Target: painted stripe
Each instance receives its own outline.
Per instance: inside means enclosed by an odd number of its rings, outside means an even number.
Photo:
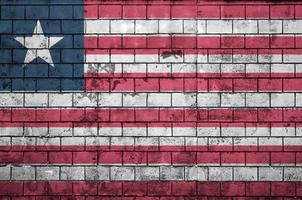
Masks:
[[[175,1],[158,0],[154,1],[151,1],[147,2],[147,5],[172,5],[170,6],[177,5],[212,5],[210,4],[226,5],[224,4],[230,5],[230,2],[227,2],[223,0],[210,0],[212,1],[206,0],[183,0]],[[106,5],[111,4],[116,5],[114,4],[129,5],[135,5],[146,4],[146,0],[138,0],[134,2],[130,2],[122,0],[105,1],[99,0],[86,0],[84,1],[85,5],[94,4],[98,4],[102,5],[102,4]],[[260,0],[256,2],[255,1],[247,0],[248,1],[241,0],[231,1],[231,5],[244,4],[249,5],[253,5],[257,4],[262,5],[276,5],[276,2],[273,2],[264,0]],[[293,0],[286,1],[282,0],[278,1],[279,2],[277,3],[281,5],[286,4],[286,5],[291,4],[295,4],[299,5],[302,4],[302,1],[298,0],[297,1]]]
[[[274,78],[278,77],[281,78],[298,77],[302,77],[302,73],[294,73],[296,72],[290,73],[250,73],[242,72],[238,71],[240,72],[228,73],[218,73],[212,72],[214,73],[208,72],[192,73],[190,72],[186,73],[186,72],[182,73],[182,72],[132,72],[125,72],[119,73],[113,72],[89,73],[85,73],[85,77],[88,78],[100,77],[101,78],[133,78],[146,77],[144,78],[152,77],[156,77],[160,78],[165,77],[193,77],[214,78],[222,78],[229,77],[227,78],[249,77],[270,77]],[[170,71],[172,69],[166,69]],[[159,64],[162,65],[164,64]]]
[[[138,182],[128,181],[110,182],[106,181],[102,182],[80,181],[0,181],[0,195],[14,196],[37,195],[47,198],[51,195],[61,196],[65,198],[74,195],[85,195],[88,199],[112,197],[124,200],[128,199],[134,196],[138,199],[157,199],[162,197],[171,199],[185,197],[193,198],[215,196],[215,198],[219,197],[244,196],[257,198],[260,196],[270,198],[285,196],[298,198],[302,196],[301,189],[302,189],[301,182],[254,182],[250,181],[224,182],[219,181],[213,182],[199,182],[190,180],[185,182],[179,181],[166,181],[168,182],[152,181],[147,182],[145,181]]]
[[[289,109],[281,108],[276,109],[248,108],[249,109],[243,108],[233,109],[229,108],[225,109],[170,109],[166,108],[158,109],[154,108],[154,109],[106,109],[97,108],[93,109],[88,108],[66,109],[16,109],[1,109],[1,122],[27,122],[31,123],[36,122],[53,122],[57,123],[62,122],[166,122],[170,123],[175,122],[223,122],[239,122],[256,123],[260,121],[263,123],[266,122],[278,122],[287,123],[302,122],[302,110],[298,108]]]
[[[209,63],[190,63],[192,62],[184,63],[146,63],[113,63],[109,64],[103,63],[98,63],[94,64],[92,63],[84,65],[85,77],[204,77],[208,78],[215,77],[260,77],[298,77],[302,76],[302,68],[300,64],[268,63],[241,64],[229,63],[225,64]]]
[[[301,24],[302,26],[302,20],[290,20],[286,19],[266,20],[226,20],[222,19],[216,20],[211,19],[209,20],[196,20],[176,19],[170,20],[158,19],[154,20],[150,19],[141,19],[137,20],[133,19],[119,19],[113,20],[85,19],[85,28],[84,32],[86,35],[93,34],[110,34],[114,35],[119,34],[125,34],[129,35],[134,34],[140,34],[144,35],[149,34],[211,34],[215,35],[220,34],[246,34],[250,35],[261,34],[298,34],[302,33]]]
[[[80,147],[78,147],[79,151],[67,151],[69,146],[55,146],[49,147],[53,151],[41,151],[42,148],[48,148],[46,147],[30,146],[27,148],[36,149],[40,149],[40,151],[20,151],[8,152],[0,151],[0,165],[6,164],[55,165],[81,165],[85,164],[102,165],[121,165],[125,166],[140,165],[167,165],[190,166],[194,165],[207,166],[222,166],[220,165],[235,166],[241,165],[250,166],[266,165],[273,166],[302,166],[302,152],[284,152],[285,151],[279,152],[262,151],[260,150],[267,148],[278,148],[275,146],[225,146],[224,149],[237,149],[234,151],[217,151],[216,148],[220,146],[185,146],[192,151],[177,151],[179,152],[159,151],[166,147],[161,145],[159,149],[157,146],[143,146],[138,148],[153,149],[153,151],[104,151],[105,147],[91,146],[85,147],[90,149],[90,151],[82,151]],[[291,149],[291,146],[283,146],[284,149]],[[102,149],[102,151],[91,151],[93,149]],[[196,149],[200,149],[204,151],[196,151]],[[56,147],[60,150],[54,151]],[[215,151],[211,151],[211,149],[215,149]],[[112,149],[116,148],[114,145]],[[302,151],[302,147],[299,146],[301,150]],[[59,149],[66,149],[65,151]],[[154,152],[157,148],[158,151]],[[259,151],[254,151],[259,149]]]
[[[212,56],[223,55],[227,56],[228,55],[244,55],[248,56],[261,55],[265,55],[269,54],[274,55],[293,56],[302,54],[302,49],[245,49],[220,49],[222,48],[216,49],[192,49],[188,48],[183,50],[182,48],[170,49],[149,49],[143,48],[139,49],[135,48],[127,49],[110,49],[111,50],[95,49],[86,49],[86,55],[100,55],[104,56],[109,55],[115,55],[123,56],[126,58],[131,56],[138,55],[160,55],[164,59],[172,56],[181,57],[184,55],[207,55]],[[211,62],[214,63],[216,62]]]
[[[139,49],[156,49],[160,48],[171,49],[183,48],[194,49],[215,49],[219,48],[226,49],[238,49],[242,48],[247,49],[267,49],[298,48],[302,48],[302,37],[298,35],[253,35],[255,36],[247,35],[227,35],[214,35],[210,36],[206,35],[147,35],[124,36],[101,35],[97,36],[85,36],[85,48],[114,49],[121,49],[119,48],[128,49],[134,48]]]
[[[17,181],[24,180],[28,181],[43,180],[57,180],[66,181],[79,180],[118,181],[188,181],[192,180],[205,181],[293,181],[302,181],[301,173],[302,167],[288,167],[290,166],[274,167],[267,166],[254,167],[250,166],[246,167],[225,166],[221,167],[211,166],[206,167],[202,166],[194,166],[190,167],[180,166],[123,166],[104,166],[100,165],[96,168],[95,166],[7,166],[1,167],[1,170],[5,172],[5,174],[0,174],[3,176],[2,180],[8,180]],[[94,176],[92,175],[93,171],[98,174]]]
[[[1,151],[86,151],[274,151],[278,152],[282,151],[302,151],[301,144],[301,133],[299,136],[279,135],[268,135],[262,134],[261,130],[257,132],[257,129],[250,129],[253,133],[248,136],[238,134],[234,135],[230,134],[222,136],[218,134],[214,135],[206,134],[205,130],[200,129],[202,134],[188,135],[183,135],[179,134],[174,136],[168,135],[153,134],[148,136],[116,135],[105,134],[100,133],[100,136],[88,133],[86,135],[75,133],[75,136],[64,134],[59,135],[49,134],[52,137],[47,137],[48,134],[40,135],[40,137],[31,135],[24,137],[8,136],[10,137],[3,137],[1,143]],[[110,129],[105,130],[110,132]]]
[[[125,64],[134,63],[164,63],[168,64],[175,63],[180,64],[187,63],[210,64],[208,63],[217,64],[221,63],[226,64],[234,63],[232,64],[256,64],[260,62],[263,63],[302,63],[301,54],[301,49],[290,50],[288,49],[280,50],[282,49],[258,49],[260,50],[253,49],[249,50],[243,49],[229,49],[225,50],[223,49],[211,50],[181,49],[163,49],[159,50],[155,49],[114,49],[110,50],[88,49],[86,52],[85,59],[87,64],[91,63],[112,64],[127,63]]]
[[[151,120],[152,121],[140,122],[93,122],[93,123],[85,121],[79,122],[74,121],[66,122],[43,122],[39,121],[33,122],[0,122],[0,127],[5,128],[3,129],[10,128],[17,128],[12,130],[12,132],[21,132],[24,130],[19,127],[30,127],[35,128],[33,127],[56,128],[78,128],[76,127],[83,128],[91,127],[110,128],[119,128],[123,127],[128,128],[128,127],[133,128],[141,128],[146,127],[153,128],[151,127],[163,128],[167,129],[175,127],[181,128],[200,127],[217,127],[215,128],[224,127],[226,128],[229,127],[237,128],[242,127],[275,127],[284,128],[284,127],[288,128],[295,127],[300,128],[302,125],[300,122],[256,122],[195,122],[156,122]],[[4,131],[9,131],[8,129]]]
[[[172,132],[179,131],[181,132],[193,128],[199,128],[201,129],[196,131],[206,130],[204,132],[208,131],[207,129],[215,128],[215,132],[211,133],[215,136],[219,135],[222,130],[219,129],[224,127],[226,132],[230,128],[236,128],[239,132],[243,132],[246,127],[246,131],[252,133],[253,128],[257,128],[258,132],[264,131],[260,134],[263,136],[268,136],[276,134],[276,135],[287,132],[293,136],[295,132],[300,135],[302,124],[299,122],[238,122],[165,122],[102,122],[62,122],[43,122],[38,121],[34,122],[0,122],[0,129],[3,136],[10,135],[22,136],[24,132],[34,132],[38,133],[43,131],[44,132],[54,132],[53,134],[56,135],[55,132],[61,132],[71,136],[73,131],[78,133],[85,132],[98,131],[91,128],[98,128],[100,132],[104,130],[107,131],[110,136],[117,136],[122,135],[122,129],[125,130],[133,131],[133,128],[142,131],[141,135],[147,135],[145,128],[147,128],[150,134],[151,129],[155,128],[154,131],[158,132],[158,136],[160,136],[159,132],[164,130],[165,134],[161,136],[172,136]],[[186,132],[183,132],[183,136],[185,136]],[[111,135],[109,130],[113,131]],[[248,131],[249,127],[252,129]]]
[[[258,107],[267,107],[271,108],[288,107],[301,107],[302,94],[298,93],[242,93],[223,93],[221,92],[217,93],[213,92],[209,93],[194,93],[172,92],[167,92],[155,93],[151,92],[145,93],[129,93],[127,92],[121,93],[116,92],[114,93],[44,93],[20,93],[16,94],[6,93],[1,93],[0,102],[1,102],[0,107],[4,108],[7,107],[25,108],[29,107],[46,108],[56,108],[61,107],[68,108],[99,107],[97,108],[112,107],[116,108],[120,107],[127,108],[160,108],[175,107],[182,108],[189,107],[200,108],[241,107],[239,108],[245,107],[249,108]]]
[[[85,13],[85,18],[116,19],[153,19],[157,18],[162,19],[177,19],[181,18],[190,19],[301,19],[301,11],[300,13],[301,6],[299,1],[287,2],[285,3],[289,5],[282,5],[282,2],[278,1],[278,4],[272,5],[267,1],[248,2],[246,1],[234,1],[227,3],[222,1],[216,2],[218,1],[209,2],[211,1],[199,2],[195,4],[191,1],[189,4],[184,1],[178,4],[185,4],[183,5],[176,5],[179,3],[162,1],[162,5],[157,5],[152,2],[130,5],[121,5],[123,2],[119,5],[118,4],[110,5],[103,5],[107,3],[99,2],[94,2],[100,5],[85,5],[84,9]]]
[[[181,78],[177,77],[155,78],[151,77],[151,78],[102,78],[85,78],[85,88],[87,92],[99,91],[100,92],[150,92],[188,92],[241,92],[269,92],[267,91],[292,92],[296,91],[298,92],[302,90],[302,79],[298,77],[296,78],[257,78],[215,78],[208,79],[204,78],[189,77]]]

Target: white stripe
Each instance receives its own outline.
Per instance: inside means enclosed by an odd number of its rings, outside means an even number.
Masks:
[[[110,130],[118,131],[123,134],[115,134],[109,133],[107,128],[107,134],[100,134],[97,136],[88,134],[84,132],[79,133],[75,136],[69,135],[60,135],[60,130],[52,127],[53,131],[52,135],[25,135],[27,132],[20,132],[17,134],[9,135],[9,133],[1,134],[1,139],[0,144],[6,146],[24,145],[35,146],[59,146],[60,144],[64,146],[74,145],[87,146],[94,146],[99,145],[110,146],[131,146],[138,145],[148,146],[152,145],[159,146],[163,145],[166,146],[193,146],[197,145],[206,146],[218,145],[237,146],[249,146],[249,145],[261,147],[262,146],[301,146],[302,137],[301,133],[296,135],[291,132],[295,132],[294,127],[290,133],[273,128],[273,129],[265,135],[261,136],[246,136],[242,133],[246,130],[243,128],[205,128],[197,128],[194,135],[187,130],[194,130],[194,128],[165,128],[168,130],[170,129],[171,135],[149,135],[143,131],[139,134],[134,133],[130,133],[130,131],[137,128],[111,128]],[[99,133],[102,131],[106,131],[106,128],[99,128]],[[32,128],[36,131],[41,130],[41,128]],[[215,133],[209,132],[212,130],[218,131]],[[159,130],[164,128],[153,128],[153,130],[159,129]],[[236,133],[231,133],[232,129],[236,131]],[[182,134],[178,133],[183,130]],[[137,130],[144,130],[141,128]],[[85,131],[85,128],[81,129]],[[217,133],[219,131],[222,133]]]
[[[258,62],[265,63],[282,63],[282,55],[260,54],[256,55],[256,54],[245,55],[217,54],[213,54],[207,55],[201,54],[197,55],[193,54],[183,54],[185,55],[180,54],[170,55],[167,57],[163,54],[159,56],[152,54],[146,54],[144,55],[140,54],[122,55],[118,54],[114,54],[110,55],[110,53],[100,55],[102,54],[86,54],[86,63],[164,63],[168,64],[173,63],[225,63],[227,64],[236,63],[257,64]],[[302,63],[301,55],[288,55],[284,54],[283,57],[283,63]]]
[[[251,108],[255,107],[266,108],[276,108],[301,107],[302,94],[298,93],[260,93],[240,92],[236,93],[220,92],[196,92],[192,93],[174,92],[150,92],[146,93],[142,92],[135,93],[129,92],[119,92],[113,93],[105,92],[103,93],[20,93],[16,94],[8,93],[1,93],[0,98],[1,103],[0,108],[16,107],[19,108],[63,108],[94,107],[107,108],[111,107],[140,108],[159,108],[163,107],[194,108],[241,108],[246,107]]]
[[[190,181],[194,180],[203,181],[302,181],[302,167],[242,167],[220,166],[216,167],[212,166],[205,167],[201,166],[123,166],[88,166],[66,166],[56,165],[42,166],[44,165],[30,166],[23,165],[19,166],[0,166],[0,176],[1,180],[78,180],[127,181]]]
[[[193,20],[187,19],[168,20],[164,19],[148,20],[143,19],[131,20],[132,19],[122,20],[118,19],[114,20],[92,19],[85,19],[85,34],[156,34],[192,34],[192,29],[197,30],[197,34],[275,34],[292,33],[290,34],[302,33],[302,29],[297,27],[302,27],[302,20],[259,20],[255,19],[251,20],[240,20],[236,19],[230,20],[204,20],[196,19],[194,23],[190,23],[190,29],[184,28],[184,25],[192,21]]]

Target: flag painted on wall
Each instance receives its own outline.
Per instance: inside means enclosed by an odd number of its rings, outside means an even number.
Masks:
[[[138,200],[247,199],[302,198],[302,1],[279,1],[137,0],[130,1],[114,0],[26,0],[20,1],[1,0],[0,6],[0,199],[111,199]]]

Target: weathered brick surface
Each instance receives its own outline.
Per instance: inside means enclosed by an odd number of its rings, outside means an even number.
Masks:
[[[81,0],[42,0],[38,2],[32,0],[16,1],[2,0],[0,4],[0,185],[0,199],[86,199],[134,199],[138,200],[193,199],[302,199],[302,94],[302,61],[301,57],[302,37],[302,2],[237,2],[179,1],[165,1],[161,2],[85,0],[85,6]],[[46,36],[65,37],[53,46],[54,41],[50,38],[41,45],[31,44],[27,36],[31,36],[38,19]],[[23,66],[26,53],[26,45],[32,49],[32,53],[40,57]],[[50,49],[53,62],[48,64],[43,60],[46,49]]]

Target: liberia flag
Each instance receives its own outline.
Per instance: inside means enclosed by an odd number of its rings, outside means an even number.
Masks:
[[[103,199],[127,200],[268,199],[302,199],[302,1],[231,1],[207,0],[0,0],[0,7],[0,182],[0,199],[36,200],[53,199],[57,200],[78,199],[84,200]]]

